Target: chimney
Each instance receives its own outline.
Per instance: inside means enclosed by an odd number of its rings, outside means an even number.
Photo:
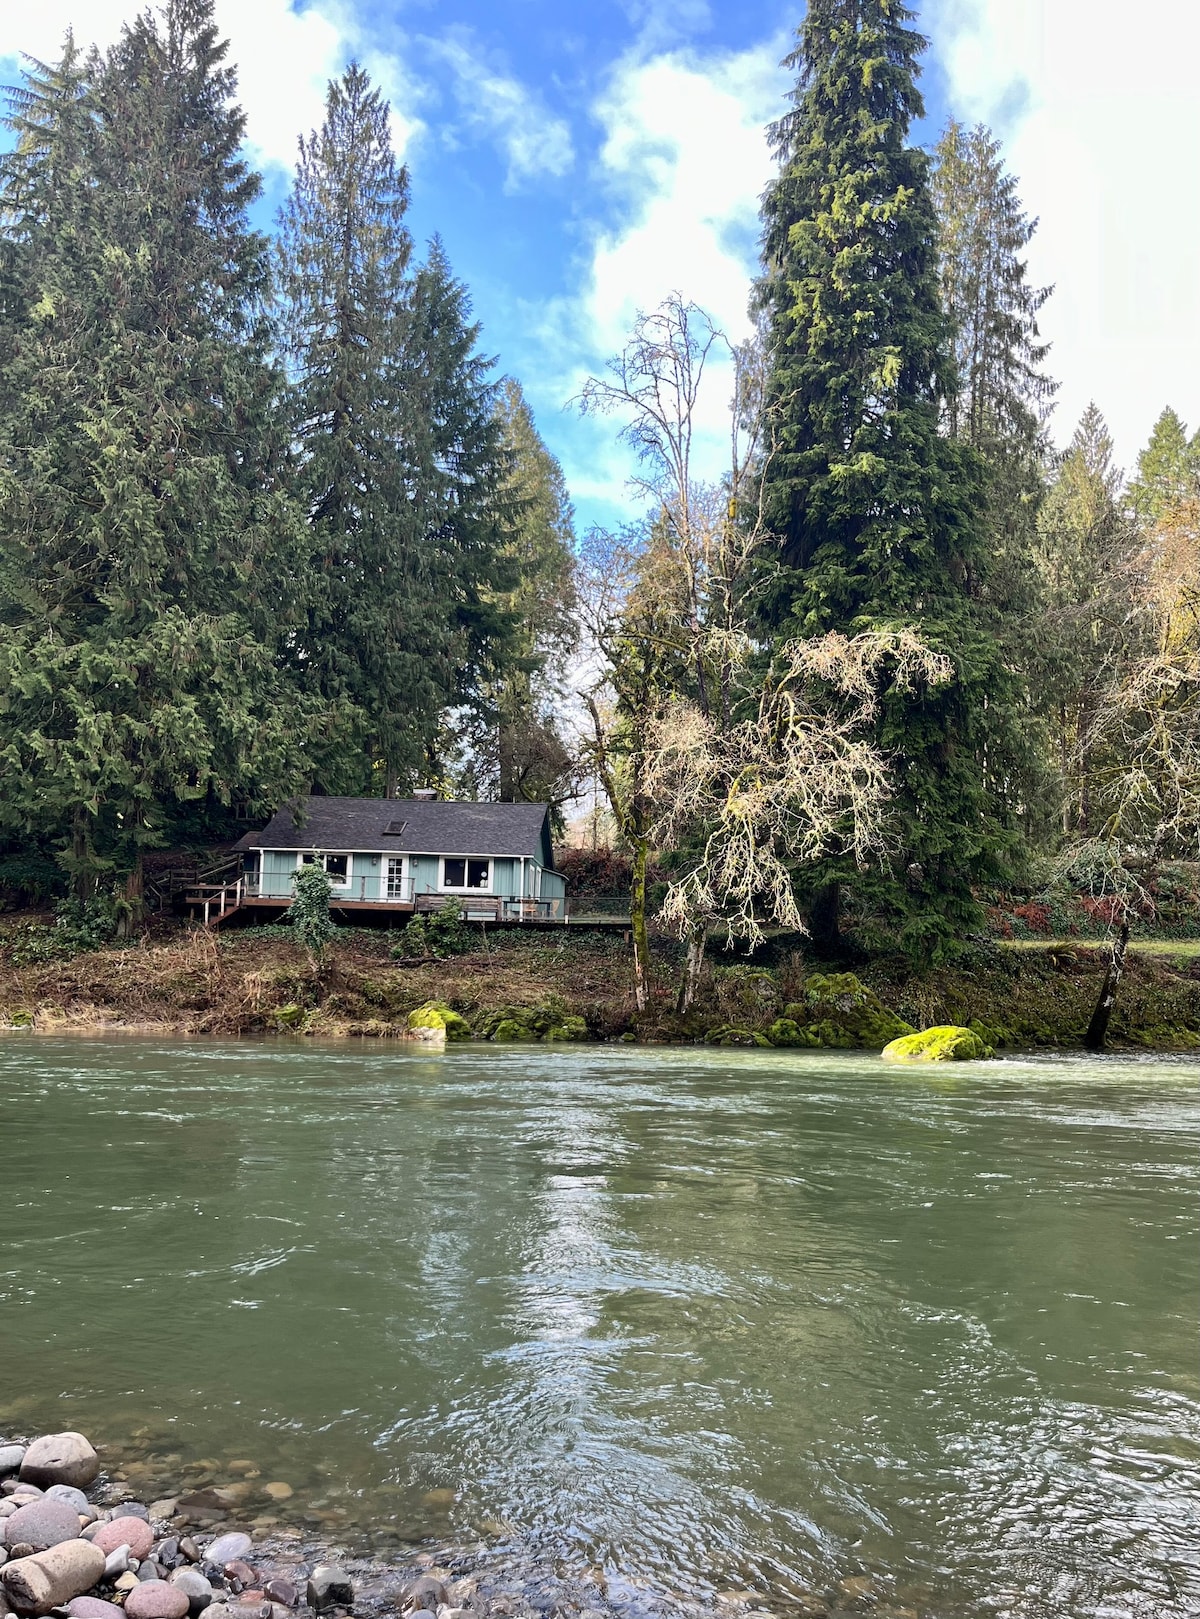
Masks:
[[[435,801],[438,797],[438,793],[436,789],[431,787],[422,787],[414,789],[412,797],[416,800],[425,801]]]

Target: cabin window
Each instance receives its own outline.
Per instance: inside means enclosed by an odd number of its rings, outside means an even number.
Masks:
[[[491,889],[491,861],[487,859],[444,858],[442,888],[446,890],[475,891],[486,891]]]
[[[325,854],[320,857],[326,871],[334,887],[346,887],[349,882],[349,856],[345,854]],[[301,864],[313,863],[317,856],[311,853],[306,853],[301,856]]]

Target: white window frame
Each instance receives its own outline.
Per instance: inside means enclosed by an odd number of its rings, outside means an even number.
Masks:
[[[471,896],[494,895],[494,857],[458,856],[451,857],[439,856],[439,891],[448,894]],[[485,887],[467,886],[449,886],[446,881],[446,863],[448,859],[463,860],[465,864],[475,861],[485,860],[488,868],[487,883]]]
[[[345,878],[341,880],[330,874],[331,885],[335,890],[351,889],[354,872],[354,854],[344,851],[347,866]],[[298,851],[296,857],[296,870],[299,871],[307,861],[306,858],[315,861],[316,857],[315,851]],[[328,872],[327,861],[331,853],[341,858],[343,851],[322,851],[320,859],[324,869]]]
[[[401,902],[409,898],[410,884],[409,856],[405,855],[392,855],[386,854],[382,857],[384,861],[383,876],[383,896],[385,900]],[[398,893],[392,894],[392,868],[394,862],[399,868]]]

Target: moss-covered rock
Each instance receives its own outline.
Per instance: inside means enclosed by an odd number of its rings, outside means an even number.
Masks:
[[[819,1046],[821,1042],[814,1033],[791,1018],[784,1017],[775,1020],[765,1031],[766,1037],[772,1046],[787,1048],[793,1047],[810,1048]]]
[[[883,1004],[876,993],[850,972],[811,975],[805,983],[805,1001],[787,1006],[784,1017],[801,1025],[814,1037],[811,1043],[838,1049],[881,1049],[895,1039],[916,1032],[912,1026]]]
[[[496,1023],[490,1036],[493,1041],[501,1043],[528,1042],[536,1042],[539,1038],[538,1034],[525,1022],[517,1018],[505,1018]]]
[[[704,1036],[704,1044],[724,1047],[745,1046],[770,1047],[772,1043],[768,1037],[761,1032],[733,1025],[722,1024],[708,1030]]]
[[[276,1024],[283,1028],[292,1029],[297,1028],[303,1023],[306,1013],[304,1007],[296,1003],[289,1003],[275,1010],[274,1017]]]
[[[472,1033],[470,1023],[445,1002],[431,1001],[409,1013],[406,1026],[413,1031],[424,1029],[443,1030],[448,1041],[471,1039]]]
[[[563,1016],[546,1030],[544,1037],[546,1041],[563,1041],[568,1042],[585,1041],[590,1037],[586,1020],[582,1017],[568,1014]]]
[[[895,1039],[885,1047],[882,1054],[885,1060],[903,1062],[931,1062],[972,1060],[990,1057],[995,1053],[972,1029],[960,1026],[944,1025]]]

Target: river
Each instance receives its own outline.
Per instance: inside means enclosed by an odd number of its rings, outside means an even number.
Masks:
[[[603,1568],[614,1604],[647,1592],[705,1601],[740,1591],[779,1605],[837,1588],[918,1613],[1112,1619],[1200,1614],[1200,1244],[1200,1066],[1195,1059],[1044,1058],[900,1071],[863,1054],[466,1046],[440,1054],[389,1045],[9,1037],[0,1049],[0,1433],[81,1428],[150,1492],[161,1479],[245,1480],[246,1514],[390,1540],[479,1535],[524,1546],[559,1569]],[[295,1491],[278,1505],[254,1494],[268,1480]]]

